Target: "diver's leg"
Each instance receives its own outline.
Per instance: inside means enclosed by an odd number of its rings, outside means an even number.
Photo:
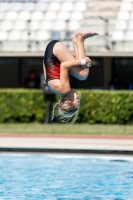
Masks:
[[[71,37],[73,45],[75,57],[76,61],[77,60],[79,56],[78,55],[78,49],[76,41],[76,38],[74,34],[72,35],[71,36]]]
[[[76,32],[73,37],[73,34],[72,36],[72,40],[74,48],[75,54],[75,58],[72,54],[62,43],[58,42],[54,45],[53,52],[56,57],[57,57],[60,62],[63,62],[72,60],[76,59],[80,60],[85,58],[86,56],[84,45],[84,40],[88,37],[93,37],[91,36],[97,35],[97,33],[89,32],[84,32],[86,33],[80,32]],[[80,66],[73,67],[69,70],[70,74],[81,80],[85,80],[87,77],[89,73],[89,69],[88,67],[79,65]],[[90,59],[90,63],[91,65],[91,61]]]
[[[80,60],[85,58],[86,56],[86,54],[84,44],[84,40],[86,36],[86,34],[90,34],[89,35],[90,37],[91,33],[90,32],[88,33],[89,32],[85,33],[85,34],[81,32],[77,32],[70,38],[72,38],[73,46],[74,46],[75,54],[76,59]],[[89,73],[89,69],[88,66],[79,66],[79,68],[75,67],[74,67],[69,70],[70,74],[77,78],[81,80],[85,80],[87,77]],[[91,59],[90,61],[90,66],[91,64]]]
[[[90,31],[92,32],[84,32],[78,31],[74,33],[71,37],[74,49],[75,54],[75,58],[78,59],[84,59],[82,58],[86,57],[85,49],[84,47],[84,43],[83,43],[86,38],[92,37],[96,35],[99,35],[95,32]],[[81,40],[78,40],[79,39]]]
[[[53,54],[57,57],[60,62],[70,61],[71,60],[75,60],[75,57],[73,55],[66,46],[65,46],[60,42],[58,42],[54,45],[53,50]]]
[[[53,50],[53,54],[57,57],[60,62],[71,61],[71,60],[75,60],[75,58],[71,52],[60,42],[58,42],[54,45]],[[81,80],[85,80],[87,76],[85,71],[81,66],[81,65],[75,67],[71,67],[70,71],[69,69],[69,73],[75,77],[76,78]],[[76,58],[77,60],[77,56],[76,54]],[[76,48],[75,49],[76,51]]]
[[[74,37],[72,37],[72,41],[74,46],[75,55],[76,53],[75,58],[72,54],[61,42],[58,42],[54,45],[53,50],[54,55],[58,58],[60,62],[70,61],[71,60],[78,59],[82,59],[86,57],[86,55],[84,47],[84,40],[89,37],[91,37],[99,34],[95,33],[96,32],[83,32],[77,31],[79,32],[75,32]],[[75,40],[74,42],[74,38],[75,36]],[[76,43],[78,45],[76,47]],[[78,49],[77,51],[77,47],[78,46]]]
[[[88,39],[86,38],[92,37],[98,35],[98,33],[90,31],[86,32],[78,31],[74,33],[76,34],[74,35],[79,36],[80,34],[80,38],[81,36],[83,40]]]

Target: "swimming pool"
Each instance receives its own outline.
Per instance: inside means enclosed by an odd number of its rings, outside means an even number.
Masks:
[[[0,156],[0,200],[58,200],[63,200],[67,199],[72,200],[133,200],[133,158],[124,157],[120,157],[107,156],[93,156],[56,154],[8,154],[2,153]]]

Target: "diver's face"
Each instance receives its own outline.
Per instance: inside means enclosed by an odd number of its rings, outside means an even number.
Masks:
[[[74,94],[74,98],[73,102],[77,108],[78,106],[79,108],[80,103],[79,96],[75,91]]]
[[[76,107],[78,108],[80,104],[80,101],[79,96],[76,92],[76,91],[72,89],[71,92],[72,93],[70,93],[64,97],[62,98],[65,99],[67,101],[72,102],[75,106]]]

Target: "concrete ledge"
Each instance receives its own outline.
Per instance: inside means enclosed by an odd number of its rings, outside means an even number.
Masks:
[[[87,51],[87,53],[89,56],[96,57],[131,57],[133,56],[133,52],[128,52],[112,51],[95,51],[93,52]],[[0,52],[0,57],[43,57],[44,52]]]
[[[72,135],[74,136],[66,135],[55,135],[57,136],[51,135],[14,135],[16,134],[10,135],[8,134],[4,135],[4,134],[0,136],[0,152],[30,152],[51,153],[74,153],[95,154],[110,154],[133,155],[133,137],[131,136],[117,137],[119,136],[108,136],[110,137],[102,136],[103,137],[97,136],[84,136]]]

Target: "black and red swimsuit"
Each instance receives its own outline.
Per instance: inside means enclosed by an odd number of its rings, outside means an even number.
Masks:
[[[53,48],[55,44],[55,43],[59,42],[58,40],[54,40],[52,41],[47,45],[44,56],[44,63],[46,70],[46,82],[50,81],[48,80],[56,79],[60,79],[60,65],[61,63],[53,53]]]

